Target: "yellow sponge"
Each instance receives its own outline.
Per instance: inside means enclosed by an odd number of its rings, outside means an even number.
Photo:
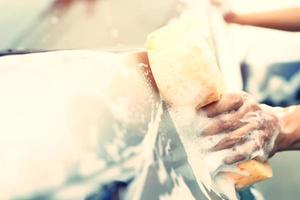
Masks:
[[[260,181],[262,181],[266,179],[271,178],[273,174],[271,166],[267,163],[254,160],[250,160],[250,161],[240,163],[238,166],[241,171],[241,172],[245,172],[246,175],[242,175],[234,173],[228,172],[228,175],[232,177],[235,181],[235,184],[237,189],[242,189]],[[244,174],[245,173],[241,173],[242,174]]]
[[[161,95],[167,103],[175,107],[187,105],[192,105],[195,107],[201,107],[219,99],[222,91],[222,80],[220,71],[219,71],[209,38],[208,34],[206,31],[199,28],[199,23],[203,23],[198,19],[189,20],[189,17],[185,17],[175,21],[164,27],[150,34],[147,39],[147,48],[151,69],[155,79]]]

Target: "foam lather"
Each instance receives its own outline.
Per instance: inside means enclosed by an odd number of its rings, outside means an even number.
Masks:
[[[193,106],[196,110],[220,99],[223,91],[223,86],[221,73],[218,67],[209,34],[203,29],[202,22],[195,18],[185,18],[183,17],[159,29],[148,35],[147,42],[147,48],[149,61],[154,78],[159,89],[160,94],[163,99],[170,107],[179,108],[182,106]],[[236,189],[241,189],[255,183],[266,179],[272,177],[272,168],[266,163],[254,160],[250,160],[239,164],[238,167],[243,173],[239,174],[231,172],[227,174],[234,179]]]

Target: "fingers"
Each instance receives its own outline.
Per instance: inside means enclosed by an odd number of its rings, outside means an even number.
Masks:
[[[240,145],[246,142],[247,140],[247,135],[253,131],[261,127],[258,127],[258,123],[252,122],[228,134],[228,136],[223,139],[216,145],[212,148],[212,151],[220,151],[220,150],[232,148],[237,145]]]
[[[225,164],[229,165],[239,162],[246,160],[248,155],[245,153],[243,154],[238,154],[225,158],[224,161]]]
[[[229,165],[246,160],[252,159],[251,156],[254,152],[260,149],[260,145],[256,143],[256,142],[252,140],[252,141],[247,142],[242,145],[238,148],[234,149],[232,154],[224,159],[224,163],[228,165]]]
[[[202,132],[202,136],[209,136],[228,132],[237,129],[245,124],[245,122],[240,121],[240,118],[238,118],[238,115],[227,115],[216,119]]]
[[[243,100],[240,94],[229,94],[224,96],[223,96],[221,100],[215,103],[213,103],[202,108],[206,113],[209,118],[214,117],[223,113],[228,112],[239,109],[243,104]]]
[[[250,113],[256,113],[254,112],[260,110],[260,107],[256,104],[248,103],[244,103],[239,109],[238,111],[227,114],[223,114],[216,117],[214,121],[203,131],[202,135],[205,136],[213,135],[221,133],[224,133],[235,130],[243,126],[248,123],[249,123],[251,117]]]

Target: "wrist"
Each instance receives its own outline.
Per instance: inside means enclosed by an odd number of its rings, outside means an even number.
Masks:
[[[300,107],[298,106],[292,106],[287,108],[283,108],[281,112],[277,112],[277,113],[279,120],[280,131],[276,139],[274,146],[274,153],[282,151],[293,150],[299,149],[300,145],[300,130],[299,126],[300,112]]]

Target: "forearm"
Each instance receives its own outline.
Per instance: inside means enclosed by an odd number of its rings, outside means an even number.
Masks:
[[[276,146],[276,151],[299,150],[300,150],[300,106],[293,106],[288,108],[284,109],[283,114],[280,118],[281,127],[281,131],[277,138],[275,146]]]
[[[300,7],[296,8],[293,8],[276,11],[263,12],[259,13],[245,14],[237,14],[233,16],[229,22],[236,23],[243,25],[249,25],[276,29],[290,31],[300,31]]]

